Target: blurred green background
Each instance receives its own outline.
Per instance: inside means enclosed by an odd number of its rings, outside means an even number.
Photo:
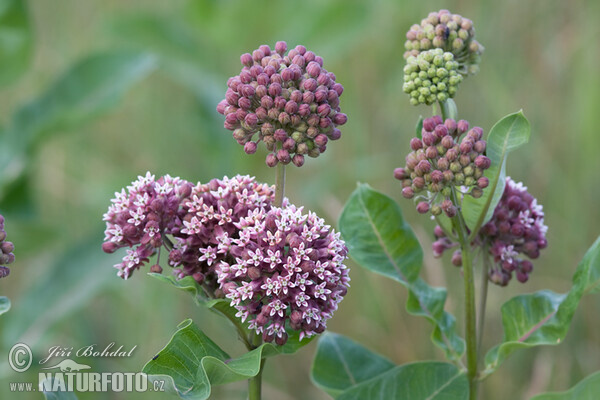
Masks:
[[[524,285],[513,282],[506,288],[491,287],[488,303],[486,347],[501,339],[500,305],[514,295],[546,288],[559,292],[567,292],[575,266],[600,230],[599,139],[600,113],[600,48],[594,40],[600,35],[600,3],[592,0],[474,1],[312,0],[308,1],[106,0],[36,0],[25,3],[27,20],[20,17],[21,0],[0,0],[0,165],[2,169],[0,212],[5,215],[8,238],[16,244],[16,257],[9,278],[0,280],[0,294],[10,297],[14,307],[0,318],[0,399],[40,399],[43,395],[8,393],[8,382],[37,381],[37,367],[19,375],[9,368],[6,357],[11,346],[20,341],[30,344],[38,361],[54,345],[79,348],[88,344],[138,346],[130,359],[87,359],[94,371],[137,371],[169,340],[178,323],[189,316],[233,356],[243,350],[225,321],[195,306],[189,297],[139,272],[127,283],[116,277],[115,257],[101,253],[102,216],[115,192],[146,171],[202,181],[237,173],[256,175],[261,181],[274,182],[274,171],[264,166],[264,152],[247,157],[225,129],[214,107],[224,95],[226,78],[240,72],[239,54],[285,39],[289,45],[303,44],[325,58],[325,65],[345,87],[340,106],[350,116],[341,140],[330,145],[324,155],[300,168],[289,168],[286,194],[293,202],[315,211],[334,224],[357,181],[366,182],[398,200],[426,250],[431,246],[433,222],[418,216],[411,203],[400,198],[400,185],[392,177],[393,168],[402,165],[417,117],[431,114],[430,108],[410,106],[401,88],[405,31],[432,11],[445,8],[475,20],[478,40],[486,47],[479,75],[465,79],[455,100],[461,117],[488,130],[499,117],[522,108],[532,124],[532,141],[509,157],[508,174],[525,183],[545,208],[550,246],[535,263],[531,281]],[[404,309],[406,290],[393,282],[366,272],[349,261],[353,286],[328,328],[352,338],[400,363],[444,357],[429,341],[431,327],[425,320],[409,316]],[[519,351],[483,384],[483,400],[527,398],[544,390],[564,390],[600,367],[600,297],[584,297],[568,336],[561,346]],[[267,361],[264,399],[324,399],[329,398],[311,385],[308,375],[316,341],[295,355]],[[462,288],[459,270],[426,254],[424,276],[432,284],[450,286],[447,308],[461,318]],[[245,382],[214,389],[214,399],[245,399]],[[80,399],[162,399],[164,395],[81,394]]]

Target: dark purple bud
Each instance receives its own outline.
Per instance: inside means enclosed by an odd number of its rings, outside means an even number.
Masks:
[[[329,104],[320,104],[317,109],[317,113],[323,118],[328,116],[331,111]]]
[[[435,170],[431,172],[431,178],[432,182],[437,183],[439,183],[443,181],[444,177],[442,172],[438,170]]]
[[[415,151],[420,149],[423,147],[423,143],[420,139],[415,137],[416,138],[412,138],[410,142],[410,147]]]
[[[331,140],[337,140],[341,138],[341,132],[339,129],[335,128],[328,134],[328,135]]]
[[[335,114],[333,118],[333,121],[335,125],[344,125],[347,121],[347,115],[343,113],[339,113],[339,112]]]
[[[277,153],[277,159],[284,164],[288,164],[291,160],[291,159],[290,155],[288,151],[284,149],[280,149]]]
[[[451,259],[451,263],[456,266],[462,266],[462,255],[460,250],[458,250],[454,252]]]
[[[481,189],[485,189],[489,184],[489,179],[486,177],[481,177],[477,180],[477,184]]]
[[[302,86],[305,91],[314,92],[318,86],[317,82],[315,79],[309,78],[304,81]]]
[[[445,125],[440,125],[437,125],[434,130],[436,136],[441,139],[447,135],[448,135],[448,130]]]
[[[280,84],[278,83],[272,83],[269,87],[268,89],[269,95],[274,97],[280,95],[282,91],[282,88]]]
[[[157,264],[151,265],[150,272],[155,273],[162,273],[163,270],[161,266]]]
[[[455,120],[453,119],[446,119],[446,121],[444,123],[450,135],[454,134],[457,128],[457,124]]]
[[[485,169],[489,168],[491,164],[491,160],[487,157],[482,155],[475,157],[475,162],[474,162],[476,167],[482,169],[482,170]]]
[[[464,120],[459,120],[457,124],[457,130],[459,134],[461,134],[465,132],[469,129],[469,125],[468,121]]]
[[[423,129],[428,132],[433,132],[436,126],[436,124],[433,118],[425,118],[423,122]]]
[[[248,53],[245,53],[240,56],[240,58],[241,64],[247,67],[248,67],[252,66],[253,62],[252,56]]]
[[[394,175],[395,179],[402,180],[407,178],[408,177],[408,173],[407,175],[405,168],[398,168],[394,169]]]
[[[435,145],[436,141],[436,138],[434,134],[426,131],[422,133],[422,140],[425,145],[430,146]]]
[[[251,142],[247,142],[244,146],[244,151],[248,154],[253,154],[256,152],[257,148],[257,144],[255,142],[249,141]]]
[[[441,227],[442,226],[436,225],[434,229],[434,235],[438,238],[440,238],[445,237],[445,233]]]
[[[528,278],[528,274],[519,270],[517,270],[516,273],[517,280],[522,283],[523,283],[527,282]]]
[[[437,258],[441,257],[443,253],[446,249],[447,248],[444,241],[440,240],[439,240],[432,243],[433,257]]]
[[[402,196],[405,198],[410,199],[414,197],[414,192],[412,188],[410,187],[404,187],[402,190]]]
[[[425,160],[421,160],[423,161],[420,161],[415,169],[418,170],[419,170],[424,174],[428,173],[431,169],[431,165],[429,161]]]
[[[478,140],[474,145],[473,147],[476,152],[481,154],[482,153],[485,151],[486,147],[486,142],[482,140]]]
[[[426,149],[425,153],[426,157],[430,159],[434,159],[438,156],[438,152],[435,146],[430,146]]]
[[[102,245],[102,250],[107,253],[113,253],[118,249],[118,245],[116,243],[112,242],[104,242]]]
[[[291,150],[295,148],[296,144],[296,141],[292,138],[287,138],[283,143],[283,149],[287,150]],[[282,161],[281,159],[278,160]],[[279,159],[279,154],[278,157]]]
[[[441,143],[443,147],[447,149],[451,149],[454,145],[454,141],[452,137],[448,135],[443,137]]]
[[[271,153],[266,156],[266,164],[270,167],[274,167],[277,165],[278,161],[277,157],[272,153]]]
[[[281,55],[283,56],[283,55],[287,50],[287,43],[284,41],[278,41],[275,46],[275,51]]]
[[[463,140],[459,147],[460,152],[463,154],[467,154],[471,152],[473,148],[473,144],[469,141]]]
[[[419,202],[416,208],[419,213],[424,214],[428,212],[430,208],[430,207],[429,203],[425,202]]]
[[[293,164],[297,166],[298,167],[300,167],[304,165],[305,159],[303,155],[301,154],[296,154],[292,159]]]
[[[523,272],[528,274],[532,272],[533,268],[533,263],[528,260],[523,260],[521,263],[521,264],[520,268]]]
[[[501,234],[506,234],[510,232],[511,225],[510,223],[506,221],[503,221],[498,224],[498,229]]]

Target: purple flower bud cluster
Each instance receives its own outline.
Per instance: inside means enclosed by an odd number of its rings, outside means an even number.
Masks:
[[[250,54],[243,54],[240,59],[243,67],[239,75],[229,79],[225,99],[218,104],[217,111],[225,116],[225,128],[233,131],[233,136],[249,155],[255,153],[259,142],[263,141],[270,152],[266,158],[267,165],[273,167],[280,162],[286,164],[291,162],[298,166],[303,166],[305,156],[316,157],[325,151],[329,140],[338,140],[341,136],[341,132],[337,127],[346,123],[347,115],[340,112],[339,99],[343,91],[343,86],[335,81],[335,75],[323,68],[323,59],[300,45],[287,52],[287,43],[279,41],[273,50],[264,44]]]
[[[349,286],[348,268],[343,264],[348,250],[338,234],[314,213],[304,214],[300,208],[290,205],[283,208],[273,208],[268,212],[260,211],[240,220],[236,225],[240,229],[239,238],[235,240],[231,252],[236,260],[229,262],[222,261],[217,268],[218,280],[242,321],[249,320],[249,327],[263,336],[263,340],[281,345],[287,341],[286,324],[292,329],[300,331],[300,339],[323,332],[329,319],[346,293]]]
[[[148,173],[117,194],[104,217],[106,224],[104,251],[111,253],[122,247],[128,247],[126,256],[115,267],[119,270],[118,275],[127,280],[136,269],[149,262],[149,258],[165,247],[168,252],[168,264],[177,278],[192,276],[203,288],[207,296],[215,298],[229,297],[243,322],[250,317],[250,327],[263,334],[264,340],[284,344],[287,340],[286,327],[301,331],[301,338],[321,332],[347,290],[349,280],[347,267],[342,264],[348,251],[339,234],[312,212],[307,215],[284,199],[283,208],[273,208],[274,187],[255,182],[253,177],[239,175],[232,178],[214,179],[207,183],[194,185],[184,180],[167,176],[158,179]],[[161,273],[163,269],[158,262],[151,267],[151,272]]]
[[[416,56],[422,51],[439,48],[447,52],[453,53],[455,59],[460,65],[459,72],[464,75],[473,74],[477,73],[479,69],[478,65],[480,61],[484,48],[481,44],[474,39],[475,35],[474,25],[472,21],[457,14],[453,14],[446,10],[441,10],[438,12],[431,12],[428,17],[422,20],[420,25],[414,24],[407,33],[406,37],[404,59],[408,59],[411,56]]]
[[[531,259],[539,258],[540,250],[547,247],[546,233],[548,228],[544,223],[544,215],[542,207],[532,195],[527,192],[527,188],[521,183],[515,183],[511,178],[507,176],[504,192],[500,201],[495,209],[491,220],[480,229],[475,243],[480,246],[484,246],[494,261],[494,266],[489,272],[489,280],[500,286],[506,286],[511,279],[514,272],[518,281],[523,283],[527,281],[533,269],[532,261],[522,258],[526,256]],[[433,246],[435,256],[441,256],[444,250],[457,246],[448,238],[444,234],[438,225],[434,232],[437,239]],[[453,264],[461,266],[460,251],[456,251],[452,259]]]
[[[439,115],[423,120],[422,138],[411,138],[410,145],[413,151],[406,156],[406,164],[404,168],[395,168],[394,177],[402,182],[402,196],[408,199],[414,198],[417,203],[417,211],[424,214],[430,211],[434,215],[440,215],[443,211],[450,219],[456,215],[457,209],[451,200],[452,188],[456,187],[461,193],[470,195],[476,198],[481,196],[490,182],[483,174],[484,170],[490,167],[490,159],[484,155],[486,143],[483,139],[483,130],[479,127],[475,127],[469,130],[469,123],[464,120],[456,121],[452,119],[443,120]]]
[[[14,246],[12,242],[6,241],[7,234],[4,228],[4,217],[0,214],[0,278],[3,278],[9,275],[10,269],[6,266],[13,263],[15,259],[13,252],[14,250]]]

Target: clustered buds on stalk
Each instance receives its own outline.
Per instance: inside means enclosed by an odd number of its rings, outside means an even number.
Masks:
[[[208,184],[193,184],[182,179],[165,176],[158,179],[148,173],[117,194],[104,217],[106,224],[104,251],[111,253],[122,247],[129,247],[123,261],[115,266],[119,271],[118,275],[126,279],[144,264],[164,247],[169,251],[168,262],[177,278],[191,276],[201,285],[207,296],[221,298],[228,296],[244,322],[251,315],[250,327],[263,334],[264,340],[282,344],[286,342],[285,324],[288,319],[290,328],[301,331],[301,337],[320,333],[346,292],[349,280],[347,269],[343,264],[347,253],[345,244],[334,231],[312,212],[307,215],[284,199],[283,208],[273,207],[274,189],[247,176],[211,180]],[[162,273],[163,269],[158,262],[151,267],[151,272]]]
[[[464,195],[468,194],[476,198],[481,196],[489,181],[483,174],[484,170],[490,167],[490,159],[484,155],[487,143],[482,139],[483,131],[480,127],[475,127],[469,130],[469,123],[464,120],[456,121],[452,119],[443,120],[439,115],[423,120],[422,139],[415,137],[409,142],[413,151],[406,156],[406,167],[394,169],[394,177],[402,182],[402,196],[408,199],[414,198],[417,203],[417,211],[424,214],[430,211],[434,215],[440,215],[443,211],[450,219],[456,215],[457,209],[451,199],[453,187]],[[466,132],[465,137],[460,138]]]
[[[410,103],[413,105],[425,104],[430,105],[437,101],[442,102],[452,97],[456,94],[458,85],[463,80],[463,76],[458,73],[459,64],[455,61],[452,53],[444,52],[440,48],[422,52],[415,56],[408,57],[407,62],[404,68],[404,78],[403,91],[410,95]]]
[[[289,320],[290,328],[300,331],[300,339],[323,332],[329,319],[346,293],[349,286],[348,269],[343,263],[347,253],[347,248],[336,232],[314,213],[303,214],[302,209],[291,205],[283,208],[273,208],[267,212],[249,215],[237,224],[240,230],[236,247],[231,249],[236,261],[221,262],[217,268],[219,282],[243,321],[249,319],[251,329],[262,335],[264,341],[282,345],[287,341],[286,324]]]
[[[497,285],[506,286],[511,279],[514,271],[518,281],[523,283],[527,281],[533,268],[532,262],[522,258],[523,255],[531,259],[539,258],[540,250],[547,247],[546,233],[548,228],[544,223],[544,215],[542,207],[532,195],[527,192],[527,188],[521,183],[515,183],[511,178],[507,176],[504,192],[500,201],[495,209],[491,220],[479,230],[475,243],[484,247],[494,260],[495,264],[489,272],[489,280]],[[440,257],[444,250],[457,246],[446,236],[438,225],[434,231],[437,240],[433,243],[434,255]],[[462,263],[459,249],[452,256],[452,263],[460,267]]]
[[[475,31],[472,21],[457,14],[452,14],[447,10],[441,10],[437,12],[431,12],[427,18],[422,20],[420,25],[414,24],[407,33],[406,37],[404,58],[407,59],[412,56],[417,57],[420,52],[432,49],[441,49],[446,52],[451,52],[460,66],[458,70],[462,75],[475,74],[480,70],[478,66],[484,47],[474,39]]]
[[[335,81],[335,75],[323,68],[323,59],[300,45],[287,52],[287,44],[281,41],[276,44],[274,52],[268,45],[262,45],[251,54],[247,53],[241,56],[242,69],[239,75],[229,79],[225,98],[217,107],[217,111],[225,116],[225,128],[233,131],[233,136],[249,155],[255,153],[259,142],[263,141],[270,152],[266,158],[267,165],[273,167],[279,163],[287,164],[292,162],[297,166],[303,166],[305,156],[317,157],[326,150],[327,141],[340,139],[341,131],[336,127],[346,123],[347,115],[340,112],[339,99],[343,91],[343,86]]]
[[[0,278],[3,278],[9,275],[10,269],[6,266],[14,262],[15,258],[13,253],[14,249],[14,246],[12,242],[6,241],[7,234],[4,228],[4,217],[0,214]]]

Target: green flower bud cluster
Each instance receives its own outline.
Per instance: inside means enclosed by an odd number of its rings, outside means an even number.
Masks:
[[[463,76],[458,72],[459,64],[454,59],[453,53],[445,52],[441,49],[434,49],[419,53],[417,56],[409,56],[404,71],[404,78],[403,91],[410,96],[410,103],[413,105],[425,104],[430,105],[438,101],[442,102],[454,96],[456,93],[458,85],[463,80]]]
[[[407,59],[411,56],[416,56],[421,52],[436,48],[452,53],[459,64],[459,72],[463,75],[476,74],[479,69],[478,65],[480,61],[484,48],[481,44],[474,39],[475,33],[474,27],[472,21],[457,14],[453,14],[446,10],[441,10],[438,12],[431,12],[428,17],[422,20],[420,25],[414,24],[406,34],[407,40],[405,44],[406,51],[403,58]]]

